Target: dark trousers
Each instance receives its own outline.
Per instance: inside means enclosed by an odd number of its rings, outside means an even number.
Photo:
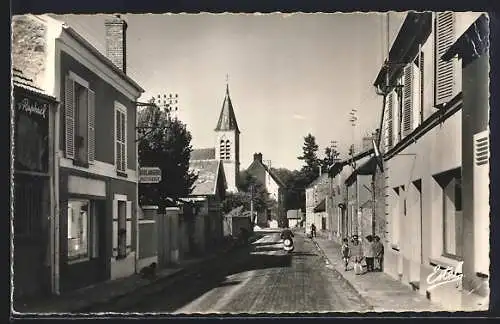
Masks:
[[[316,230],[311,230],[311,237],[316,237]]]
[[[374,258],[372,257],[365,257],[366,262],[367,266],[367,271],[373,271],[374,269]]]

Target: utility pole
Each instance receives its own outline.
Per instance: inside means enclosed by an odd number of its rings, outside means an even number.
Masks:
[[[254,185],[252,183],[250,186],[250,208],[251,216],[253,220],[253,224],[256,225],[256,218],[258,217],[254,217],[254,207],[253,198],[254,192],[253,194],[254,189]]]

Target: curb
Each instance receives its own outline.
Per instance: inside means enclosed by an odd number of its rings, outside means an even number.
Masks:
[[[373,311],[375,310],[375,306],[371,305],[366,299],[359,291],[351,282],[350,280],[346,279],[344,275],[334,267],[333,268],[344,280],[365,302],[368,306],[368,312]],[[316,240],[311,238],[311,240],[319,251],[320,251],[322,257],[325,259],[333,266],[334,263],[333,263],[316,241]]]

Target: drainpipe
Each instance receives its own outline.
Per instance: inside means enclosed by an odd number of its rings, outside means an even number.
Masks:
[[[136,167],[136,210],[135,223],[136,239],[135,267],[135,274],[139,273],[139,237],[140,233],[139,228],[139,214],[140,210],[139,197],[139,189],[140,169],[139,162],[138,143],[137,138],[138,140],[138,127],[139,127],[137,115],[137,107],[135,112],[135,134],[136,140],[134,141],[136,153],[136,159],[135,157]]]
[[[60,277],[59,269],[60,263],[59,253],[60,245],[60,193],[59,183],[60,149],[59,145],[60,137],[59,133],[60,127],[60,110],[61,104],[59,104],[56,109],[54,119],[55,117],[54,138],[54,151],[55,155],[54,168],[54,201],[53,234],[53,274],[53,294],[59,295],[60,291],[60,287],[59,283]]]

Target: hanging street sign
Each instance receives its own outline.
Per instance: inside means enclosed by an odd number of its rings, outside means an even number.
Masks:
[[[157,167],[142,167],[140,168],[139,177],[140,175],[139,182],[142,183],[159,183],[161,180],[161,169]]]

